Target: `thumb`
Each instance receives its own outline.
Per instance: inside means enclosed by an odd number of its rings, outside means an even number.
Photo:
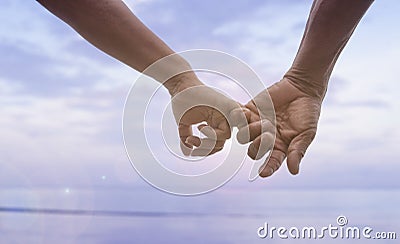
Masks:
[[[294,175],[298,174],[299,172],[299,166],[302,159],[307,149],[313,140],[315,136],[316,132],[316,129],[312,128],[301,133],[292,140],[288,148],[287,164],[289,172]]]

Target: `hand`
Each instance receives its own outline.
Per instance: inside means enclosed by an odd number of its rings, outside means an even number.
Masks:
[[[308,147],[314,138],[316,133],[322,99],[308,95],[302,92],[290,83],[290,79],[284,78],[280,81],[267,89],[272,100],[276,116],[276,137],[272,153],[260,171],[260,176],[267,177],[273,174],[279,167],[287,156],[287,165],[290,172],[294,175],[299,172],[299,164]],[[251,101],[244,106],[248,109],[246,115],[249,125],[245,127],[240,128],[238,136],[241,130],[250,130],[250,138],[253,142],[249,146],[248,154],[251,158],[256,159],[260,157],[259,154],[265,155],[266,151],[261,148],[259,142],[261,137],[260,133],[262,124],[260,122],[258,110],[255,104],[259,104],[262,96],[265,96],[265,92],[262,92]]]
[[[205,156],[213,154],[223,149],[225,141],[231,137],[231,127],[228,121],[230,112],[234,109],[240,107],[238,103],[213,89],[206,86],[198,80],[196,75],[180,76],[179,81],[171,93],[172,98],[172,107],[175,118],[178,125],[178,129],[181,142],[181,148],[184,155],[199,156]],[[204,139],[193,135],[192,125],[204,122],[198,126],[199,131],[206,136]],[[243,113],[242,120],[246,121]]]

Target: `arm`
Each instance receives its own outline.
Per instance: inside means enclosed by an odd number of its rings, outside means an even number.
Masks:
[[[286,157],[289,171],[293,174],[299,173],[299,164],[305,153],[315,136],[322,102],[326,91],[329,79],[337,59],[348,41],[360,20],[373,1],[369,0],[314,0],[306,27],[298,52],[292,65],[281,81],[267,89],[274,104],[276,115],[276,137],[274,147],[270,156],[266,163],[260,170],[260,175],[266,177],[271,175],[279,168]],[[254,101],[250,101],[246,106],[251,112],[247,115],[252,142],[249,147],[248,154],[253,159],[265,154],[267,151],[260,151],[261,131],[260,115]],[[262,103],[263,95],[261,94],[252,99]]]
[[[312,6],[304,34],[297,54],[291,67],[284,77],[289,79],[291,84],[304,93],[324,99],[329,79],[335,64],[340,54],[350,38],[359,22],[374,0],[315,0]]]
[[[118,0],[79,0],[69,1],[47,0],[36,0],[42,5],[77,31],[83,37],[89,42],[104,52],[124,63],[136,70],[142,72],[150,65],[161,58],[175,53],[167,45],[150,30],[136,17],[122,1]],[[172,93],[179,79],[171,79],[163,85]],[[179,66],[190,70],[190,66],[184,59],[178,59],[171,66]],[[162,82],[162,78],[153,73],[152,77]],[[186,81],[192,80],[193,74],[191,76]]]
[[[142,73],[150,65],[160,59],[175,53],[138,19],[121,0],[76,0],[70,1],[48,0],[38,0],[44,7],[71,26],[88,41],[101,50]],[[221,150],[226,139],[230,137],[230,128],[226,119],[217,109],[205,106],[194,107],[182,116],[182,109],[188,101],[192,101],[195,97],[199,104],[206,104],[211,100],[224,105],[221,111],[230,110],[239,104],[210,88],[206,88],[193,72],[186,72],[175,76],[165,81],[166,75],[171,74],[178,70],[191,70],[190,65],[178,55],[173,55],[173,58],[164,63],[155,70],[145,73],[160,82],[165,86],[174,98],[185,89],[189,90],[177,99],[173,99],[173,109],[177,122],[183,150],[186,155],[194,146],[199,147],[190,152],[195,156],[201,156],[211,154]],[[192,134],[192,125],[204,121],[208,123],[198,126],[204,134],[211,129],[216,135],[212,134],[216,143],[210,148],[202,145],[202,140]],[[199,87],[199,89],[187,89],[192,87]]]

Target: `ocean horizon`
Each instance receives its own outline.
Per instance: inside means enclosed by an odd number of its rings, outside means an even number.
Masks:
[[[128,189],[124,188],[83,189],[79,188],[53,188],[18,188],[0,189],[0,243],[189,243],[279,243],[289,240],[279,238],[276,232],[274,237],[260,238],[257,232],[259,228],[265,225],[284,228],[313,226],[318,230],[325,226],[337,224],[337,218],[342,215],[348,220],[347,227],[371,227],[376,231],[397,231],[400,226],[400,189],[280,189],[268,190],[224,187],[210,193],[191,197],[181,197],[165,193],[150,187]],[[324,243],[336,243],[340,241],[351,243],[366,241],[362,239],[347,239],[324,237]],[[293,239],[297,243],[308,243],[316,239]],[[381,243],[395,243],[395,240],[375,240]]]

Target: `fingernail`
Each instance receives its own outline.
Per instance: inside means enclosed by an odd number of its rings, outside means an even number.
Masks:
[[[268,169],[264,169],[260,174],[261,177],[267,177],[271,176],[274,172],[272,168],[266,168]]]

